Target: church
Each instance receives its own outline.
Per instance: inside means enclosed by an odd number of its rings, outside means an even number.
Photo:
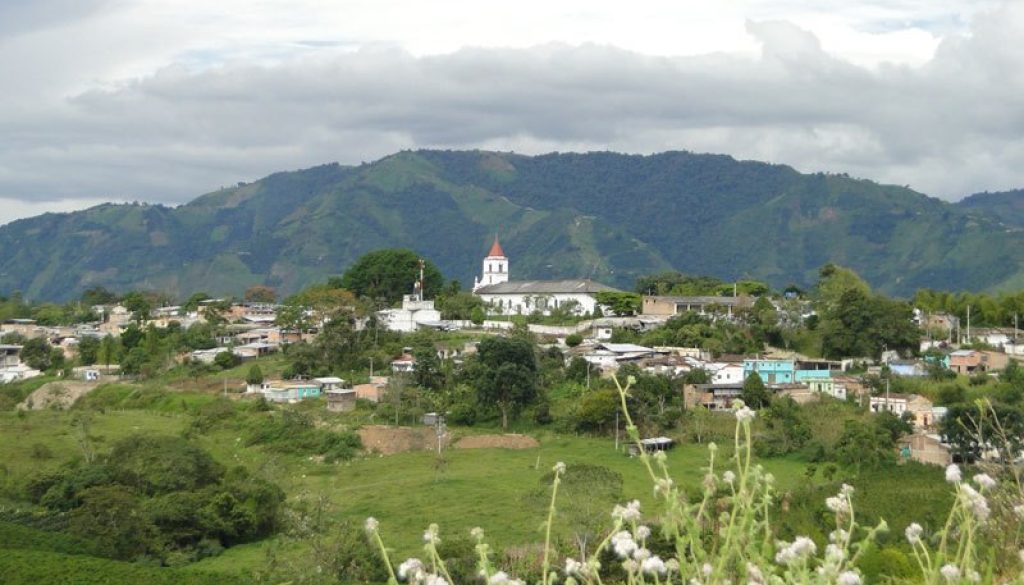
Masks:
[[[509,262],[496,236],[488,254],[483,261],[482,277],[474,281],[473,292],[500,314],[530,314],[536,311],[546,314],[569,303],[575,306],[574,312],[581,315],[593,312],[598,305],[596,295],[600,292],[621,292],[616,289],[588,279],[510,281]]]

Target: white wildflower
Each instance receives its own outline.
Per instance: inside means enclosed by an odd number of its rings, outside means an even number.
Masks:
[[[961,475],[960,468],[955,464],[951,464],[946,468],[945,473],[945,478],[947,482],[952,483],[956,483],[961,481]]]
[[[665,451],[656,451],[653,456],[655,461],[661,463],[667,461],[667,455]]]
[[[641,562],[651,557],[651,552],[647,549],[642,547],[636,549],[632,555],[633,559]]]
[[[379,527],[379,521],[373,517],[368,517],[365,521],[364,527],[367,532],[372,533],[376,533]]]
[[[675,572],[678,573],[680,569],[680,564],[678,560],[674,558],[670,558],[669,560],[665,561],[665,565],[667,570],[671,572]]]
[[[861,585],[861,580],[860,575],[853,571],[845,571],[838,576],[837,581],[837,585]]]
[[[724,472],[722,477],[725,482],[730,485],[734,483],[736,477],[734,472],[730,470],[726,470],[728,471]]]
[[[775,560],[778,564],[785,565],[789,565],[796,561],[813,555],[816,551],[816,546],[812,540],[803,536],[799,536],[791,543],[780,543],[780,549],[776,554]]]
[[[984,473],[974,475],[973,480],[979,487],[983,491],[990,489],[995,487],[997,483],[992,477]]]
[[[488,585],[508,585],[509,581],[509,576],[503,571],[499,571],[494,574],[488,579]]]
[[[644,540],[650,537],[651,533],[651,529],[645,525],[639,525],[636,530],[636,538],[640,540]]]
[[[652,575],[664,575],[667,571],[667,567],[660,557],[656,556],[645,559],[641,564],[641,568],[642,572]]]
[[[665,478],[660,478],[655,482],[654,493],[655,497],[661,493],[668,494],[670,493],[674,483],[673,480]]]
[[[848,541],[850,533],[840,528],[838,528],[831,532],[829,536],[830,542],[835,543],[844,543]]]
[[[576,575],[581,573],[583,566],[580,562],[572,558],[566,558],[565,563],[565,567],[564,572],[568,575]]]
[[[712,564],[708,563],[704,563],[702,566],[702,575],[706,578],[710,576],[713,570]]]
[[[979,521],[983,522],[987,520],[990,515],[990,510],[986,498],[968,484],[960,485],[961,493],[972,512]]]
[[[418,559],[414,558],[410,558],[400,564],[398,570],[398,577],[403,580],[416,581],[423,570],[423,563]]]
[[[825,553],[825,558],[830,561],[837,562],[844,560],[846,556],[845,550],[841,547],[831,543],[826,546]]]
[[[713,453],[717,451],[718,449],[717,444],[714,442],[710,442],[708,445],[708,450]]]
[[[638,547],[631,534],[627,531],[621,531],[612,536],[611,540],[612,546],[617,556],[624,559],[631,557]]]
[[[799,536],[794,541],[792,545],[799,556],[810,556],[815,554],[816,550],[816,544],[808,537]]]
[[[557,462],[553,468],[553,471],[557,474],[564,474],[566,470],[566,466],[564,462]]]
[[[748,580],[752,583],[760,583],[764,582],[764,577],[762,572],[760,568],[753,564],[748,562],[747,565],[747,574]]]
[[[476,528],[471,529],[470,533],[471,537],[479,541],[484,539],[484,533],[483,529],[479,527],[474,527]]]
[[[438,575],[432,574],[427,574],[424,580],[424,585],[450,585],[445,578]]]
[[[632,573],[636,572],[639,566],[635,560],[631,559],[626,559],[622,564],[623,569],[628,573]]]
[[[980,582],[981,578],[980,574],[976,571],[972,569],[967,571],[966,576],[967,580],[975,583]]]
[[[625,522],[635,521],[641,519],[640,504],[638,500],[633,500],[624,507],[619,505],[615,506],[612,513],[613,518],[619,519]]]
[[[438,526],[435,524],[431,524],[428,528],[423,535],[423,541],[428,544],[436,545],[440,544],[441,541],[438,534]]]
[[[751,422],[755,417],[756,413],[747,406],[742,407],[735,412],[736,419],[741,423]]]
[[[849,501],[844,497],[838,496],[827,497],[825,502],[828,509],[833,512],[839,514],[846,514],[849,510]]]
[[[853,495],[854,489],[850,484],[842,484],[839,492],[841,496],[849,498]]]
[[[905,534],[907,539],[910,544],[916,544],[920,541],[923,530],[922,526],[917,523],[911,523],[905,530]]]
[[[960,578],[960,571],[958,567],[952,564],[946,564],[940,568],[940,573],[944,579],[950,582],[954,582]]]
[[[508,585],[526,585],[525,581],[521,579],[511,579],[508,583]]]

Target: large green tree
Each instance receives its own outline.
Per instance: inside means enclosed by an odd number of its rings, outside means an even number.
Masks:
[[[529,404],[538,397],[539,370],[533,346],[529,341],[520,337],[491,337],[480,342],[475,362],[470,365],[471,376],[477,391],[478,401],[485,406],[495,406],[501,412],[502,429],[507,429],[509,419],[517,414],[521,408]]]
[[[409,249],[382,249],[363,255],[338,279],[330,279],[329,285],[335,284],[371,301],[393,306],[401,299],[403,294],[410,294],[419,278],[421,256]],[[431,298],[442,290],[444,279],[439,269],[430,260],[423,260],[425,297]]]

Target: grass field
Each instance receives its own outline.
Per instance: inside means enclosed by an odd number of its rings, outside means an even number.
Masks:
[[[136,432],[171,436],[185,432],[224,465],[242,465],[283,488],[291,508],[309,510],[319,506],[335,527],[344,519],[360,525],[368,515],[379,519],[383,535],[398,557],[420,554],[422,532],[431,523],[440,524],[442,535],[465,536],[475,525],[485,529],[490,543],[498,548],[537,542],[543,538],[539,528],[546,514],[544,477],[556,462],[601,466],[622,475],[622,500],[637,499],[652,513],[653,487],[640,461],[616,452],[613,439],[534,432],[540,447],[525,449],[446,450],[441,457],[429,450],[388,456],[366,455],[344,463],[326,464],[304,456],[284,455],[256,446],[246,446],[245,433],[257,419],[248,408],[235,408],[236,416],[199,434],[192,426],[198,412],[218,399],[216,393],[165,392],[151,385],[117,385],[96,391],[83,405],[67,412],[0,413],[0,485],[8,502],[17,498],[29,478],[81,457],[80,435],[71,424],[90,405],[90,442],[100,454],[115,441]],[[309,541],[282,536],[269,541],[232,547],[217,555],[174,571],[149,568],[88,557],[66,558],[68,547],[40,550],[0,539],[0,571],[51,563],[114,575],[135,575],[134,570],[159,571],[152,579],[138,572],[139,580],[160,584],[169,575],[194,575],[194,583],[209,583],[208,573],[238,577],[262,566],[272,545],[277,556],[300,560],[309,555]],[[897,532],[903,530],[891,520],[935,522],[931,508],[944,508],[947,502],[940,470],[905,466],[854,478],[836,477],[854,482],[868,518],[884,514]],[[793,528],[810,530],[819,520],[824,499],[835,487],[806,477],[806,463],[794,457],[761,461],[777,477],[780,500],[788,502]],[[697,489],[707,464],[707,446],[683,443],[668,453],[668,464],[675,480],[685,488]],[[45,574],[35,567],[15,579],[0,582],[61,582],[61,573]],[[340,429],[365,421],[365,413],[326,419]],[[315,401],[289,408],[322,413],[324,404]],[[927,509],[918,514],[916,500],[927,483]],[[728,464],[729,448],[723,444],[718,455],[718,468]],[[457,434],[479,434],[488,428],[452,429]],[[724,414],[716,426],[729,426],[731,417]]]

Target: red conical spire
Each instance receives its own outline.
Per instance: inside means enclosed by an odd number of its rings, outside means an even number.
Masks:
[[[490,250],[487,257],[504,257],[505,255],[496,235],[494,241]]]

